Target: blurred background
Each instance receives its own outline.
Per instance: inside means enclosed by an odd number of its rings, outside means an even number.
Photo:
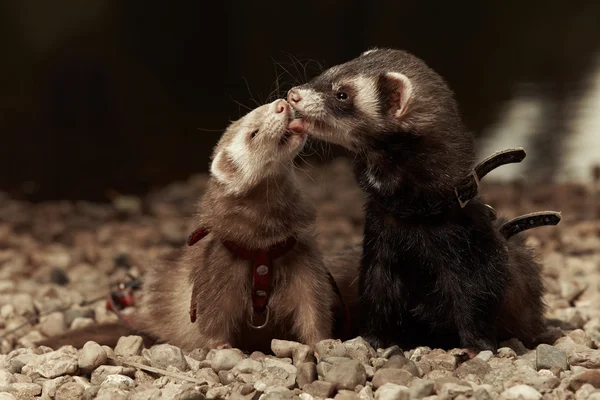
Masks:
[[[535,182],[590,180],[592,166],[600,160],[600,2],[596,0],[569,2],[555,0],[421,1],[342,1],[330,0],[291,2],[259,1],[178,2],[178,6],[164,2],[45,0],[0,1],[0,190],[15,197],[35,201],[55,199],[109,200],[110,193],[140,194],[207,169],[211,150],[224,127],[252,107],[287,91],[293,84],[303,82],[330,66],[351,59],[372,46],[401,48],[415,53],[447,79],[457,95],[468,127],[478,135],[480,158],[507,147],[524,146],[529,155],[523,164],[500,168],[492,177],[505,180],[523,177]]]

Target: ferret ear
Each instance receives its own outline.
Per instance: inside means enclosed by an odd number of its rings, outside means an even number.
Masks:
[[[210,169],[211,175],[217,180],[222,183],[227,184],[232,183],[234,176],[236,167],[225,150],[219,150],[213,158]]]
[[[412,100],[413,94],[413,87],[410,79],[401,73],[395,72],[388,72],[382,77],[385,81],[385,88],[387,93],[388,109],[393,116],[397,119],[401,118],[405,115]]]

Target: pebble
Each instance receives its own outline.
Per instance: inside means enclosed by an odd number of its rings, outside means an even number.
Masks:
[[[353,360],[348,360],[333,366],[325,375],[325,380],[333,384],[334,388],[338,390],[342,389],[353,390],[359,385],[365,385],[367,378],[365,368],[360,362]]]
[[[78,360],[77,351],[71,347],[66,347],[60,350],[40,355],[36,360],[36,364],[29,364],[23,367],[23,373],[30,376],[35,373],[37,373],[43,377],[50,379],[65,375],[75,375],[78,369]]]
[[[347,356],[360,362],[364,364],[368,364],[370,359],[376,356],[376,351],[372,348],[370,344],[361,337],[357,337],[357,338],[343,342],[344,348],[345,346]]]
[[[482,351],[475,357],[486,362],[488,362],[493,356],[493,352],[489,350],[484,350],[486,351]]]
[[[87,371],[91,371],[95,369],[99,366],[105,364],[107,361],[107,355],[105,349],[97,343],[92,341],[88,341],[90,342],[85,343],[81,351],[79,356],[78,363],[79,368]]]
[[[302,389],[305,392],[315,397],[322,398],[328,398],[332,396],[335,390],[335,388],[333,384],[329,382],[323,381],[314,381],[314,382],[304,385]]]
[[[347,356],[347,350],[343,343],[338,339],[328,339],[320,342],[316,344],[316,352],[318,353],[320,358],[327,357],[325,356],[345,357]]]
[[[410,383],[413,381],[414,377],[411,373],[402,369],[383,368],[376,371],[372,379],[372,382],[375,389],[376,389],[388,383],[393,383],[399,385],[406,386],[410,386]]]
[[[243,356],[238,350],[228,349],[223,349],[215,351],[211,363],[212,368],[217,372],[224,370],[230,370],[235,367],[237,363],[243,360]]]
[[[40,325],[40,332],[46,336],[50,337],[58,335],[64,332],[67,328],[64,315],[62,312],[53,312],[41,318]]]
[[[575,374],[571,377],[570,382],[570,386],[573,390],[577,390],[583,386],[587,384],[591,385],[595,388],[600,389],[600,370],[596,369],[592,370],[586,370]]]
[[[417,379],[413,381],[410,387],[410,397],[413,399],[421,399],[431,395],[434,391],[434,381],[430,380],[422,379]]]
[[[93,319],[91,318],[77,317],[79,318],[75,318],[70,326],[70,328],[74,330],[83,328],[87,326],[93,325],[97,322]]]
[[[187,371],[189,367],[182,350],[177,347],[167,344],[161,344],[152,347],[150,350],[150,357],[152,366],[164,369],[171,365],[181,371]]]
[[[56,388],[55,400],[77,400],[82,398],[85,392],[84,386],[76,382],[68,382]]]
[[[117,357],[127,357],[136,356],[140,355],[144,347],[143,338],[139,336],[131,335],[133,336],[124,336],[119,339],[117,344],[114,349],[114,355]]]
[[[490,365],[486,362],[476,357],[463,363],[455,370],[454,375],[461,379],[465,379],[466,376],[470,375],[474,375],[480,378],[482,378],[491,371]]]
[[[302,389],[305,384],[311,383],[317,380],[317,375],[316,364],[311,362],[305,362],[297,367],[297,377],[296,379],[298,387]]]
[[[517,385],[505,390],[501,394],[501,398],[508,400],[538,400],[542,398],[541,393],[529,386],[521,384],[523,385]]]
[[[563,370],[568,370],[569,367],[566,354],[564,351],[559,348],[545,344],[539,344],[536,349],[536,366],[537,370],[546,369],[550,369],[554,367],[557,367]]]
[[[42,392],[42,386],[38,384],[34,383],[13,383],[9,385],[9,392],[13,393],[18,399],[31,399],[41,394]]]
[[[387,383],[375,391],[375,400],[409,400],[410,396],[410,393],[407,387],[391,383]]]

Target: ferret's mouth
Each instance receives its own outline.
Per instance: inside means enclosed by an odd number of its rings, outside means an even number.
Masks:
[[[285,145],[294,134],[294,132],[288,129],[286,129],[280,140],[280,145]]]

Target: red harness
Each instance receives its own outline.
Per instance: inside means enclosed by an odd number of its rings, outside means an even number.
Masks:
[[[255,316],[252,322],[261,317],[265,319],[263,324],[255,327],[262,328],[268,321],[268,309],[267,305],[269,294],[271,270],[274,260],[281,257],[294,247],[296,240],[293,236],[272,246],[267,249],[252,250],[242,247],[231,241],[222,240],[222,244],[236,257],[251,262],[253,278],[252,287],[252,303]],[[188,246],[191,246],[209,234],[209,230],[205,228],[198,228],[188,237]],[[192,297],[190,307],[190,318],[192,323],[196,321],[197,313],[194,295]]]

